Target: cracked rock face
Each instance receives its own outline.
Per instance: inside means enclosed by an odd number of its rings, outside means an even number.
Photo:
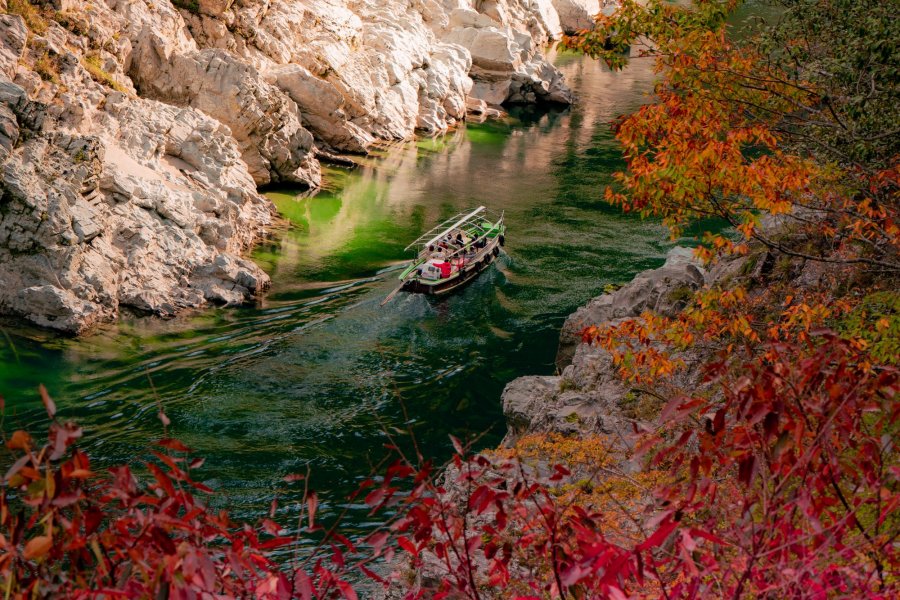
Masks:
[[[616,291],[596,297],[568,317],[563,325],[556,362],[558,368],[562,369],[570,363],[581,340],[581,331],[590,326],[628,317],[636,317],[646,311],[653,311],[665,316],[673,316],[683,309],[691,295],[704,284],[704,272],[694,260],[692,250],[685,248],[675,248],[669,251],[663,267],[642,272],[630,282]]]
[[[242,303],[267,287],[269,278],[252,262],[238,257],[273,219],[268,202],[257,194],[254,182],[227,127],[195,109],[174,107],[105,90],[86,77],[79,63],[70,61],[71,69],[60,71],[60,79],[104,98],[103,106],[82,114],[77,103],[54,107],[30,99],[23,87],[0,77],[0,144],[4,151],[0,178],[0,312],[21,316],[37,325],[75,335],[116,317],[121,306],[160,315],[208,302]],[[61,126],[57,113],[70,122],[79,114],[81,132]]]
[[[488,105],[521,102],[572,102],[571,93],[540,50],[566,28],[552,0],[202,0],[188,9],[166,0],[66,0],[39,30],[30,31],[20,16],[0,13],[0,313],[21,316],[38,325],[76,334],[117,317],[121,306],[164,316],[205,302],[244,303],[269,286],[268,277],[242,255],[273,220],[273,207],[255,189],[261,184],[287,182],[315,188],[321,181],[317,150],[365,153],[376,140],[406,140],[418,133],[439,135],[472,112],[484,115],[500,114]]]

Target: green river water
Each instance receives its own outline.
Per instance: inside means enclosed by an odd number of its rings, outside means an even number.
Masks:
[[[42,381],[56,400],[62,417],[75,419],[86,429],[83,445],[97,461],[139,463],[163,430],[156,414],[160,402],[172,422],[171,431],[208,460],[196,475],[219,492],[215,501],[247,520],[263,515],[276,495],[280,498],[279,519],[292,519],[303,484],[283,482],[284,475],[310,470],[326,517],[343,508],[346,496],[385,454],[386,433],[411,428],[426,455],[440,462],[453,452],[447,434],[465,437],[483,433],[479,446],[497,444],[505,429],[500,402],[503,386],[518,375],[552,373],[559,328],[567,315],[611,283],[624,283],[642,270],[660,265],[669,246],[661,225],[621,214],[601,201],[603,189],[622,162],[607,123],[645,100],[653,80],[650,65],[637,61],[625,72],[613,74],[590,59],[566,55],[555,58],[580,101],[569,109],[514,109],[507,120],[465,126],[443,138],[396,145],[369,158],[356,170],[327,169],[325,189],[312,196],[284,190],[268,193],[291,226],[257,249],[253,258],[273,277],[272,291],[254,307],[209,309],[166,320],[131,317],[78,341],[30,329],[7,329],[0,341],[0,391],[6,400],[5,431],[26,425],[35,431],[46,424],[36,388]],[[403,293],[382,309],[378,304],[394,286],[406,243],[440,220],[479,203],[506,214],[508,255],[461,292],[439,301]],[[351,506],[346,524],[352,531],[369,527],[363,507]]]

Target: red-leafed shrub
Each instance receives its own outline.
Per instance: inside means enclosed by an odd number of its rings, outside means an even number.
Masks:
[[[297,537],[285,535],[282,527],[267,518],[254,527],[231,522],[225,512],[212,512],[204,501],[211,490],[190,476],[204,461],[189,457],[189,449],[176,439],[161,439],[152,453],[155,459],[144,465],[152,480],[148,483],[136,477],[128,466],[116,466],[102,473],[93,471],[89,457],[72,445],[83,433],[75,424],[57,422],[54,403],[42,386],[41,393],[51,422],[47,439],[41,443],[20,429],[5,440],[3,487],[0,499],[0,579],[6,597],[204,598],[225,597],[288,598],[328,597],[333,591],[350,587],[342,578],[344,571],[332,560],[325,569],[322,562],[286,568],[273,560],[272,551],[293,544]],[[316,495],[308,494],[306,505],[309,524],[304,533],[315,531]]]

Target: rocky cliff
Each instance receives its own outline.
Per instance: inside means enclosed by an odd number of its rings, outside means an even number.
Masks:
[[[275,218],[270,203],[256,192],[259,185],[283,182],[315,187],[320,184],[319,154],[323,150],[364,154],[376,140],[408,140],[416,133],[441,134],[470,111],[484,113],[490,105],[519,102],[572,102],[572,94],[540,50],[594,9],[596,3],[571,0],[102,0],[90,3],[83,0],[0,0],[0,213],[0,313],[22,316],[39,325],[77,334],[116,317],[121,306],[161,315],[207,302],[240,303],[268,287],[268,276],[240,255],[265,231]]]

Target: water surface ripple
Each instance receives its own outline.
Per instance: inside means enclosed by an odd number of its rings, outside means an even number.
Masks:
[[[384,443],[411,427],[427,455],[441,461],[451,452],[447,434],[466,436],[486,432],[480,444],[496,444],[504,430],[499,399],[503,386],[518,375],[552,373],[559,328],[566,315],[611,283],[625,282],[639,271],[659,265],[667,248],[660,224],[639,221],[601,203],[602,192],[622,160],[607,122],[641,103],[653,79],[648,65],[636,64],[624,73],[611,74],[594,61],[563,55],[555,59],[581,98],[571,109],[518,109],[506,121],[470,124],[441,139],[398,145],[365,159],[361,169],[328,169],[326,189],[311,197],[285,189],[269,192],[290,225],[257,250],[253,257],[273,278],[272,292],[255,307],[210,309],[165,321],[130,317],[83,340],[62,340],[34,330],[8,330],[12,344],[0,340],[0,391],[7,399],[6,429],[43,422],[36,386],[43,381],[57,400],[62,417],[77,419],[87,430],[85,444],[96,460],[141,462],[151,441],[162,435],[157,409],[162,406],[172,422],[172,432],[208,459],[197,475],[220,492],[217,502],[230,505],[239,517],[252,518],[264,513],[275,494],[281,498],[281,518],[291,518],[301,486],[282,482],[285,474],[313,469],[312,484],[326,500],[325,515],[339,509],[347,492],[384,456]],[[438,220],[480,203],[505,212],[508,225],[507,256],[460,293],[439,301],[402,293],[384,309],[378,303],[393,287],[405,244]],[[349,524],[363,530],[371,525],[359,506],[350,511]]]

